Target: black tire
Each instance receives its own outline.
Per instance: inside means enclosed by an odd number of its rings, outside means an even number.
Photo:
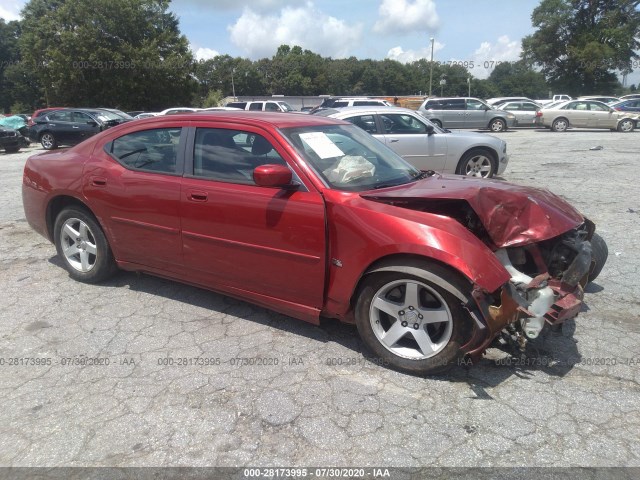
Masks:
[[[604,239],[596,233],[594,233],[591,241],[593,265],[588,276],[588,281],[591,282],[597,278],[601,272],[605,264],[608,257],[608,248]]]
[[[6,153],[15,153],[19,152],[19,151],[21,147],[19,146],[17,147],[6,147],[5,150]]]
[[[94,217],[86,210],[79,207],[68,207],[61,211],[57,217],[54,226],[54,240],[56,248],[65,268],[73,279],[87,283],[97,283],[105,280],[114,274],[117,269],[114,258],[106,238],[102,229]]]
[[[365,278],[358,292],[355,311],[357,329],[365,345],[388,366],[403,372],[422,375],[440,373],[455,365],[462,356],[461,346],[467,342],[472,328],[471,320],[460,299],[452,293],[424,278],[407,273],[387,271],[368,274]],[[405,298],[397,305],[403,305],[408,295],[401,290],[404,282],[415,284],[418,292],[417,296],[423,304],[414,309],[407,307],[395,317],[373,307],[373,302],[385,297],[390,299],[388,305],[393,305],[399,294]],[[428,315],[416,320],[415,315],[419,312],[424,313],[425,301],[447,309],[447,322],[432,323],[427,327]],[[424,336],[424,332],[438,348],[429,355],[424,355],[413,334]],[[430,265],[429,273],[438,277],[453,285],[453,273],[438,265]],[[402,334],[391,346],[385,346],[379,338],[382,332],[386,337],[395,325]],[[460,292],[467,292],[469,287],[460,286],[454,285]],[[410,352],[404,355],[397,354]],[[401,320],[405,320],[406,326]]]
[[[45,150],[52,150],[57,148],[58,146],[57,140],[53,134],[54,133],[48,132],[44,132],[40,137],[40,142],[42,146]]]
[[[456,171],[457,174],[469,176],[473,176],[485,178],[491,178],[495,175],[496,169],[496,163],[495,156],[487,150],[483,149],[472,149],[464,154],[461,158]]]
[[[503,119],[499,118],[494,118],[496,119],[491,120],[488,126],[488,127],[492,132],[497,133],[503,132],[507,130],[507,125],[505,121]]]
[[[626,133],[630,133],[634,131],[635,126],[635,122],[631,119],[626,118],[624,119],[623,119],[619,122],[617,127],[617,131]]]
[[[567,130],[569,126],[569,124],[568,120],[562,117],[553,121],[551,128],[552,132],[563,132]]]
[[[440,128],[442,128],[442,122],[439,120],[433,119],[428,120],[435,125]]]

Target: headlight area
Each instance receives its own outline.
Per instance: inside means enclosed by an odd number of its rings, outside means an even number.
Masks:
[[[585,286],[593,267],[592,250],[590,240],[594,230],[593,224],[586,222],[582,226],[553,239],[521,247],[501,248],[494,253],[512,278],[497,292],[489,293],[475,290],[473,295],[479,308],[478,313],[484,317],[485,328],[479,328],[474,337],[465,347],[469,358],[475,363],[498,335],[524,349],[527,341],[538,337],[545,326],[557,325],[578,315],[582,306]]]

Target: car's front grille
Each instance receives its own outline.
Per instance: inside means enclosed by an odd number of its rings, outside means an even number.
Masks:
[[[17,132],[15,131],[0,131],[0,137],[13,137],[17,136]]]

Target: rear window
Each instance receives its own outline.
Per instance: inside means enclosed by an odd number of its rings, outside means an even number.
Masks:
[[[158,173],[177,173],[177,154],[181,128],[166,128],[164,129],[154,129],[135,132],[120,137],[107,144],[105,148],[109,154],[125,167],[134,170],[140,170]]]

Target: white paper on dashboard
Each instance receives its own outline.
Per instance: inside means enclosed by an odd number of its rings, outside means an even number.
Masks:
[[[307,133],[301,133],[300,138],[306,142],[321,159],[343,156],[344,154],[339,147],[335,145],[327,135],[322,132],[309,132]]]

